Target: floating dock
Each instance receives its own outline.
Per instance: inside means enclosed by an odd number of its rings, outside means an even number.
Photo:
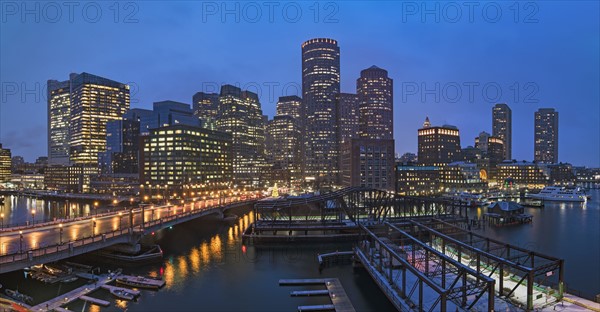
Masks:
[[[127,292],[137,297],[138,296],[142,293],[138,290],[127,288],[120,287],[116,286],[107,285],[103,285],[100,287],[109,291],[118,290]]]
[[[304,291],[293,291],[289,294],[292,296],[327,296],[329,295],[329,291],[327,290],[308,290]]]
[[[61,306],[68,304],[79,299],[85,300],[99,305],[101,301],[107,302],[106,301],[86,296],[87,295],[105,285],[113,281],[118,275],[108,274],[103,275],[89,275],[88,277],[98,278],[96,282],[91,284],[86,284],[69,292],[32,307],[31,308],[32,311],[48,311],[61,309]],[[86,298],[91,300],[83,299]]]
[[[79,299],[101,306],[105,306],[105,307],[110,305],[110,302],[100,299],[87,296],[84,295],[79,298]]]
[[[336,278],[324,278],[322,279],[283,279],[279,280],[279,285],[282,286],[317,285],[325,285],[326,290],[295,291],[291,292],[292,296],[326,295],[329,295],[332,304],[324,305],[312,305],[298,306],[298,311],[332,311],[334,310],[338,312],[356,312],[340,281]]]

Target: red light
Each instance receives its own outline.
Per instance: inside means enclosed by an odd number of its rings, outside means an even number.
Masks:
[[[160,272],[160,276],[163,276],[164,272],[164,267],[160,267],[159,274]]]
[[[155,234],[155,232],[153,232],[150,234],[154,236]]]
[[[246,246],[244,245],[242,245],[242,251],[245,255],[246,251]]]

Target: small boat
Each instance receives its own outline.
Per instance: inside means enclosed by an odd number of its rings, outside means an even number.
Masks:
[[[74,276],[67,278],[61,281],[63,283],[70,283],[75,281],[78,280],[78,277]]]
[[[121,289],[116,289],[114,288],[110,290],[110,292],[111,294],[116,297],[125,300],[133,300],[135,299],[135,295],[134,294]]]
[[[5,289],[5,294],[11,298],[25,303],[30,305],[33,304],[33,299],[32,297],[18,292],[18,290]]]

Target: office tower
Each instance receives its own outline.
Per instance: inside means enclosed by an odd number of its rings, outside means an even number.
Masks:
[[[361,138],[382,139],[393,139],[393,80],[388,77],[388,72],[376,66],[372,66],[361,71],[361,75],[357,82],[357,93],[359,101],[359,130]]]
[[[71,120],[70,111],[70,80],[60,82],[56,80],[48,80],[47,87],[48,133],[48,160],[50,164],[69,165],[69,124]]]
[[[266,164],[264,156],[265,148],[265,125],[260,102],[257,94],[249,91],[243,91],[239,88],[231,85],[222,85],[219,100],[219,107],[217,125],[218,130],[232,135],[232,145],[234,182],[242,185],[259,186],[260,176],[264,171]]]
[[[504,159],[504,153],[505,149],[504,146],[504,142],[500,138],[492,136],[488,133],[484,131],[485,132],[481,132],[479,136],[475,138],[475,147],[481,152],[483,157],[489,159],[491,163],[495,166],[495,164],[502,162]]]
[[[450,163],[459,159],[461,149],[459,131],[455,126],[448,125],[440,126],[432,126],[428,118],[426,118],[422,128],[418,130],[418,160],[421,165],[431,165],[438,166]]]
[[[339,138],[340,145],[349,140],[358,137],[359,129],[359,106],[358,97],[356,94],[346,93],[340,93],[338,96],[338,110]]]
[[[148,135],[151,129],[154,129],[159,127],[158,115],[153,110],[134,108],[128,111],[123,117],[125,119],[138,121],[140,124],[140,135]]]
[[[219,117],[218,113],[219,103],[219,93],[213,93],[197,92],[193,97],[192,102],[194,115],[201,120],[202,126],[206,128],[216,128],[216,121]]]
[[[395,190],[394,166],[395,162],[394,139],[382,139],[356,138],[343,143],[341,174],[342,185],[347,186],[360,186],[391,191]]]
[[[86,73],[71,75],[70,84],[71,91],[70,100],[70,123],[69,127],[70,141],[70,161],[76,164],[98,165],[98,153],[105,151],[106,143],[106,122],[113,120],[119,120],[124,113],[129,109],[130,101],[130,90],[128,85],[97,76]]]
[[[267,131],[267,158],[271,167],[271,177],[268,179],[273,183],[279,183],[278,186],[284,186],[291,187],[295,182],[299,182],[301,178],[301,148],[301,131],[297,119],[289,115],[276,115],[272,120],[268,122]]]
[[[329,187],[337,184],[339,169],[339,144],[336,102],[336,98],[340,90],[340,51],[336,40],[324,38],[315,38],[302,43],[302,88],[305,123],[305,132],[304,136],[305,142],[304,174],[307,181],[314,181],[317,187]]]
[[[178,124],[183,124],[192,126],[196,127],[200,126],[200,120],[195,116],[193,111],[189,104],[168,100],[153,103],[153,111],[157,119],[158,125],[160,127]]]
[[[0,183],[10,181],[11,173],[12,162],[11,155],[11,150],[9,149],[2,148],[2,144],[0,144]]]
[[[140,173],[141,183],[148,192],[149,196],[158,195],[151,192],[161,185],[171,191],[179,192],[184,189],[200,189],[210,185],[226,185],[230,183],[232,178],[231,153],[232,140],[229,134],[183,124],[175,124],[150,130],[150,134],[144,138],[143,143],[142,172]]]
[[[492,134],[493,136],[501,139],[504,143],[504,159],[508,160],[512,159],[512,112],[510,108],[507,104],[497,104],[493,107],[492,116]]]
[[[298,121],[301,121],[302,116],[302,99],[297,96],[283,96],[279,98],[276,107],[276,116],[282,116],[286,115],[292,117]]]
[[[140,122],[135,119],[126,119],[109,121],[106,126],[107,137],[106,138],[106,151],[100,153],[100,168],[102,173],[111,174],[137,174],[139,171],[139,164],[138,160],[140,133]]]
[[[558,163],[558,125],[559,127],[558,118],[559,118],[558,113],[552,108],[540,108],[535,114],[535,118],[534,122],[535,126],[534,159],[536,162],[553,163]]]

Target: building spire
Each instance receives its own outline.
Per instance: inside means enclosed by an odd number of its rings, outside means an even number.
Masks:
[[[429,119],[428,116],[427,116],[423,124],[423,128],[427,128],[431,127],[431,124]]]

